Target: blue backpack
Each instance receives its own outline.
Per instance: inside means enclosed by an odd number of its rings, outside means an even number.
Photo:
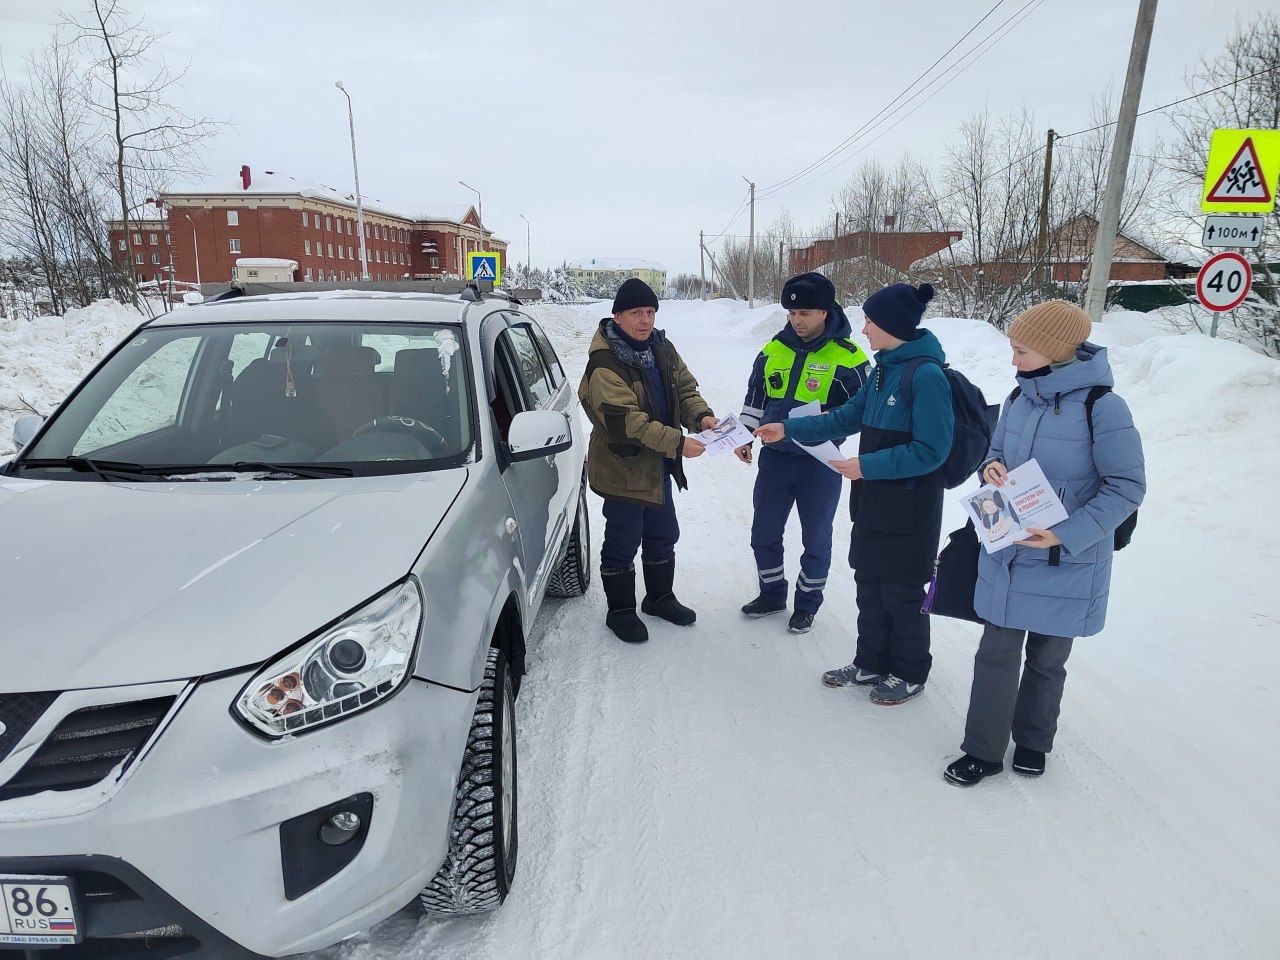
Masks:
[[[951,489],[960,486],[975,475],[988,453],[994,429],[1000,410],[999,405],[988,405],[982,392],[957,370],[930,357],[918,357],[905,362],[902,380],[902,395],[909,408],[913,403],[913,381],[917,370],[923,363],[935,363],[942,367],[950,386],[954,417],[954,432],[951,450],[945,462],[937,471],[946,488]]]

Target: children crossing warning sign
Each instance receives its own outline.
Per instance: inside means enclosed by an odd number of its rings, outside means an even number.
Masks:
[[[501,279],[500,253],[495,251],[477,251],[467,253],[467,279],[474,281],[489,281],[497,285]]]
[[[1210,148],[1201,210],[1208,212],[1246,212],[1264,213],[1274,210],[1277,178],[1280,174],[1280,130],[1223,130],[1214,130]]]

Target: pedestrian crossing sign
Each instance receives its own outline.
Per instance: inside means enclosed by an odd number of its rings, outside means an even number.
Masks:
[[[496,285],[500,283],[501,277],[501,270],[500,253],[496,251],[479,251],[467,253],[467,279],[473,281],[488,281]]]
[[[1219,129],[1214,131],[1211,141],[1201,206],[1204,212],[1234,212],[1269,213],[1275,209],[1277,181],[1280,176],[1280,131]]]

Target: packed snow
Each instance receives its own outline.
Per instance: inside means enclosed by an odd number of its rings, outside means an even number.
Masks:
[[[845,510],[838,513],[831,587],[810,635],[788,635],[784,617],[746,622],[737,609],[757,592],[749,539],[753,469],[727,456],[690,462],[690,491],[679,496],[678,595],[700,613],[697,626],[685,630],[649,619],[650,643],[629,648],[607,634],[598,584],[582,599],[548,604],[535,629],[519,711],[521,831],[519,873],[508,903],[491,918],[435,924],[410,909],[322,955],[347,960],[518,958],[569,960],[677,958],[888,957],[1268,956],[1280,937],[1280,829],[1277,825],[1280,607],[1275,588],[1280,364],[1239,345],[1198,335],[1170,336],[1145,315],[1116,313],[1095,329],[1093,340],[1109,347],[1119,392],[1131,405],[1146,448],[1149,488],[1133,544],[1117,557],[1107,629],[1074,645],[1057,743],[1044,778],[1027,780],[1008,773],[965,792],[942,781],[943,764],[959,754],[978,627],[935,619],[933,672],[924,696],[896,710],[873,706],[863,691],[825,689],[818,675],[853,658],[855,611]],[[0,333],[0,453],[25,402],[47,413],[90,365],[140,318],[123,308],[99,306]],[[757,349],[785,322],[781,307],[670,300],[658,314],[718,414],[737,411]],[[1006,339],[989,326],[967,319],[930,320],[951,361],[997,402],[1014,387]],[[558,346],[575,385],[603,305],[531,307]],[[788,575],[799,563],[798,523],[788,530]],[[943,534],[963,523],[952,495]],[[592,531],[597,549],[604,523],[592,496]]]

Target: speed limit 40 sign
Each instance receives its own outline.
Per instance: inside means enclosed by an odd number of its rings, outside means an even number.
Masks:
[[[1207,310],[1219,312],[1232,310],[1241,304],[1250,292],[1252,280],[1252,269],[1245,257],[1235,252],[1224,252],[1216,255],[1204,264],[1197,277],[1196,292],[1200,302]]]

